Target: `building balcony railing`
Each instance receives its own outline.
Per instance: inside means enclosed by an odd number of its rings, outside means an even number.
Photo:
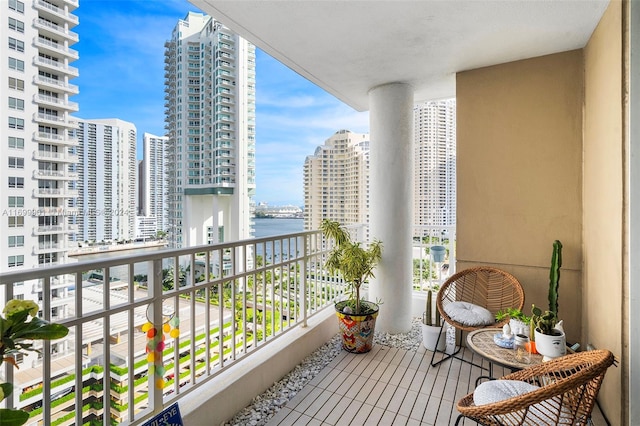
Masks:
[[[337,276],[329,274],[324,267],[329,246],[317,230],[299,233],[173,250],[152,251],[142,254],[120,256],[0,274],[0,291],[6,301],[18,295],[25,299],[40,300],[44,319],[64,324],[70,329],[69,335],[60,341],[44,342],[41,359],[25,357],[18,371],[4,362],[0,375],[14,384],[14,392],[5,400],[6,406],[36,411],[32,419],[44,419],[45,424],[64,418],[71,423],[84,424],[91,415],[101,417],[105,425],[111,420],[133,425],[142,424],[160,409],[203,389],[247,357],[257,356],[274,341],[284,342],[292,330],[306,326],[309,320],[344,296],[345,286]],[[454,229],[439,229],[434,240],[420,230],[414,243],[423,248],[435,242],[452,245]],[[69,302],[63,311],[52,302],[61,290],[60,283],[65,283],[64,296]],[[353,227],[355,240],[363,241],[366,230],[362,227]],[[68,225],[46,228],[52,232],[68,229]],[[425,275],[421,273],[418,286],[422,288]],[[68,316],[62,319],[60,312],[66,312]],[[73,404],[77,410],[67,410]]]
[[[59,116],[50,114],[40,113],[33,113],[33,120],[40,123],[48,123],[53,124],[57,126],[62,126],[66,127],[73,128],[77,127],[77,124],[69,120],[64,116]]]
[[[78,143],[77,139],[71,138],[69,136],[61,134],[45,132],[34,132],[33,137],[35,141],[44,142],[55,143],[61,145],[65,145],[74,146]]]
[[[46,11],[51,13],[72,23],[77,25],[79,22],[78,17],[74,15],[69,13],[63,9],[56,6],[48,2],[42,0],[38,0],[34,2],[34,7],[38,10]]]
[[[34,27],[38,29],[50,32],[57,35],[62,36],[71,40],[75,42],[79,41],[79,37],[77,33],[70,31],[63,27],[53,23],[41,18],[35,18],[33,22]]]
[[[79,93],[79,89],[77,85],[70,84],[63,82],[65,81],[55,79],[48,77],[38,75],[34,77],[34,83],[51,87],[58,89],[63,89],[67,91],[72,94],[76,94]]]
[[[38,188],[33,190],[33,196],[38,198],[45,197],[49,198],[50,197],[70,198],[78,196],[78,190],[71,189],[65,188]]]
[[[46,170],[41,169],[33,171],[33,177],[36,179],[61,180],[75,180],[78,176],[78,172],[72,172],[64,170]]]
[[[69,101],[65,99],[47,95],[37,94],[34,97],[34,103],[50,105],[54,106],[72,111],[78,111],[79,107],[78,103]]]
[[[48,151],[40,150],[34,150],[33,153],[33,160],[52,161],[60,162],[77,163],[78,161],[78,155],[69,153],[65,151],[59,152]]]
[[[59,243],[39,243],[38,246],[34,246],[32,252],[34,255],[57,252],[65,250],[64,244],[57,242]]]
[[[68,65],[63,62],[52,60],[48,58],[40,57],[35,57],[34,60],[34,65],[49,68],[53,70],[66,73],[72,76],[77,77],[79,74],[78,68],[74,67]]]
[[[79,55],[78,51],[67,47],[63,44],[53,42],[42,37],[34,37],[33,42],[35,46],[40,48],[49,50],[69,57],[73,59],[78,59]]]

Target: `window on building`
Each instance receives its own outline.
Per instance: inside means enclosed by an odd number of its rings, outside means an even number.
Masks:
[[[15,50],[19,52],[24,52],[24,42],[20,40],[15,39],[11,37],[9,37],[9,49]]]
[[[24,33],[24,22],[21,21],[13,18],[9,17],[9,29],[14,30],[21,33]]]
[[[20,196],[9,196],[8,199],[8,207],[11,208],[15,208],[24,207],[24,197]]]
[[[20,149],[24,149],[24,139],[22,138],[10,136],[8,138],[8,144],[9,148]]]
[[[9,177],[8,180],[9,184],[9,188],[24,188],[24,178],[20,177]]]
[[[10,109],[19,110],[23,111],[24,109],[24,101],[25,100],[16,98],[10,97],[9,98],[9,107]]]
[[[40,254],[38,257],[38,263],[41,264],[47,264],[56,263],[57,261],[57,253],[46,253],[44,254]]]
[[[9,87],[10,89],[14,89],[20,91],[24,91],[24,80],[18,79],[13,77],[9,77],[8,79],[9,83]]]
[[[8,157],[8,162],[9,168],[19,169],[23,169],[24,167],[24,158],[18,157]]]
[[[24,119],[22,119],[14,117],[10,117],[8,118],[9,124],[9,128],[13,129],[24,130]]]
[[[22,1],[16,0],[9,0],[9,9],[13,10],[20,13],[24,13],[24,4]]]
[[[8,224],[9,228],[19,228],[24,227],[24,217],[22,216],[8,216]]]
[[[12,69],[20,71],[24,71],[24,61],[15,58],[9,57],[9,68]]]
[[[8,259],[8,268],[22,266],[24,265],[24,255],[17,255],[15,256],[9,256]]]
[[[20,235],[18,236],[9,236],[8,239],[8,243],[9,247],[23,247],[24,245],[24,236]]]

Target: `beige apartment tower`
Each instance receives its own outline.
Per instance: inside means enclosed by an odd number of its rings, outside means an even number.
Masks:
[[[318,229],[323,219],[327,218],[338,221],[343,224],[363,224],[368,222],[369,134],[352,133],[348,130],[339,130],[316,149],[314,155],[306,157],[304,168],[304,191],[305,197],[304,226],[306,230]]]

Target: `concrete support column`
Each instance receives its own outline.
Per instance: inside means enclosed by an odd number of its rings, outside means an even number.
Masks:
[[[370,120],[370,238],[377,238],[383,242],[383,256],[370,286],[369,300],[375,301],[379,299],[382,303],[375,330],[391,333],[409,332],[411,325],[412,271],[412,256],[413,188],[414,152],[413,89],[410,85],[402,83],[392,83],[373,88],[369,92]]]

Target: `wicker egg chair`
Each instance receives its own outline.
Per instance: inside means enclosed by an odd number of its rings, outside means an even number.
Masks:
[[[508,322],[508,317],[501,321],[479,326],[466,324],[455,320],[447,313],[447,306],[454,302],[467,302],[487,309],[494,317],[498,311],[510,308],[522,309],[524,305],[524,292],[520,283],[515,277],[507,272],[493,267],[481,266],[463,270],[455,274],[446,280],[437,294],[436,303],[437,308],[444,320],[442,327],[446,322],[459,331],[461,340],[463,331],[470,331],[488,327],[501,327]],[[452,357],[468,362],[466,359],[455,357],[460,350],[459,346],[452,354],[448,354],[438,361],[434,362],[436,352],[443,352],[437,350],[432,353],[431,365],[435,366]]]
[[[566,424],[573,425],[587,425],[606,371],[614,362],[614,355],[609,350],[594,350],[567,355],[505,376],[497,380],[518,380],[540,387],[536,390],[496,402],[475,406],[473,392],[458,401],[457,408],[461,414],[457,417],[456,426],[464,418],[468,418],[482,425],[502,426],[529,425],[533,426]]]

